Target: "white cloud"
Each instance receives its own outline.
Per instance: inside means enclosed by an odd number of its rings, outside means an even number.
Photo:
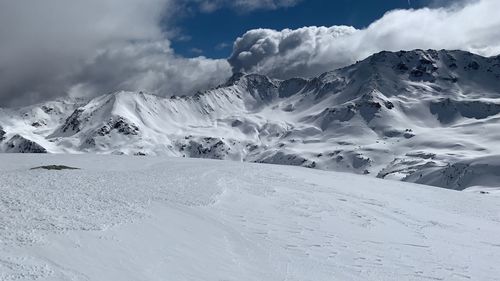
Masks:
[[[456,5],[432,9],[428,8],[416,10],[401,10],[391,11],[365,29],[357,30],[351,27],[340,26],[328,27],[306,27],[295,30],[286,29],[282,31],[259,29],[249,31],[236,41],[234,45],[233,53],[229,59],[234,71],[258,72],[281,78],[286,78],[294,76],[310,76],[347,65],[372,54],[384,50],[395,51],[399,50],[422,49],[460,49],[488,56],[500,54],[500,18],[497,14],[500,9],[500,0],[481,0],[479,1],[462,1],[460,5]]]
[[[278,31],[266,29],[250,30],[235,42],[232,55],[228,61],[209,59],[204,57],[186,58],[176,55],[170,46],[169,37],[179,36],[177,29],[161,30],[160,22],[169,24],[185,6],[180,0],[89,0],[83,1],[49,0],[40,1],[18,0],[14,1],[0,0],[0,106],[31,103],[67,94],[93,96],[117,90],[143,90],[166,96],[192,93],[219,84],[231,75],[231,67],[236,71],[258,72],[280,78],[295,76],[311,76],[346,65],[382,50],[393,50],[421,48],[445,49],[461,49],[485,55],[495,55],[500,53],[500,0],[461,0],[459,4],[445,8],[391,11],[362,31],[348,26],[323,27],[306,27],[295,30]],[[215,9],[227,4],[234,8],[259,9],[272,9],[298,4],[296,0],[273,1],[269,0],[186,0],[196,4],[213,3]],[[449,0],[433,0],[441,6]]]
[[[232,44],[225,42],[223,42],[218,44],[213,48],[216,50],[222,50],[227,49],[232,47]]]
[[[124,90],[142,90],[160,95],[177,95],[194,93],[200,90],[223,83],[231,73],[228,63],[224,60],[215,60],[202,57],[192,58],[184,58],[176,55],[164,40],[163,42],[144,42],[113,47],[99,52],[96,56],[82,65],[75,75],[71,77],[72,84],[71,95],[84,96],[101,91]]]
[[[240,12],[253,11],[251,10],[263,9],[272,10],[285,7],[291,7],[296,5],[303,0],[192,0],[190,1],[198,3],[201,11],[209,13],[221,8],[221,7],[228,6],[233,8]]]
[[[160,27],[160,21],[168,21],[177,11],[177,6],[170,0],[92,0],[78,1],[56,0],[31,1],[27,0],[6,1],[0,0],[0,106],[30,103],[66,94],[70,91],[98,95],[124,88],[133,90],[144,89],[163,95],[188,93],[215,85],[231,74],[227,62],[202,58],[185,59],[175,55],[169,44],[169,32],[164,32]]]
[[[316,74],[317,68],[332,69],[339,65],[352,61],[352,57],[346,57],[350,51],[350,47],[345,44],[345,39],[357,32],[355,28],[344,26],[335,26],[330,28],[324,27],[306,27],[295,30],[286,29],[282,31],[278,31],[267,29],[250,30],[235,42],[233,53],[229,60],[235,72],[242,71],[256,72],[268,74],[276,77],[307,76]],[[333,60],[336,65],[330,65]],[[323,60],[321,56],[326,56]]]

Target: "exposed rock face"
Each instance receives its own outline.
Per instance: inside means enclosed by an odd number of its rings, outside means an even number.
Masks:
[[[112,118],[107,124],[97,130],[97,135],[101,136],[105,136],[109,134],[114,130],[119,133],[127,136],[128,135],[137,135],[139,134],[139,130],[138,126],[134,124],[129,122],[122,117]]]
[[[478,119],[485,119],[491,116],[496,115],[500,113],[500,103],[490,102],[492,101],[470,100],[454,100],[447,98],[431,103],[430,108],[431,112],[436,115],[440,121],[444,123],[448,123],[452,122],[461,117],[471,118]]]
[[[16,134],[6,142],[7,150],[5,151],[12,153],[47,153],[47,150],[36,142],[29,140],[21,136]]]
[[[62,125],[61,130],[61,131],[65,133],[69,131],[74,132],[79,132],[80,130],[80,126],[81,122],[80,118],[84,110],[80,108],[76,110],[66,119],[66,120],[64,124]]]
[[[4,131],[2,126],[0,126],[0,142],[2,142],[5,138],[6,132]]]

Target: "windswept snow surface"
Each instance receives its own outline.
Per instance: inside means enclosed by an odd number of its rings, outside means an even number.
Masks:
[[[354,175],[294,167],[195,159],[121,156],[2,154],[0,159],[0,280],[222,280],[294,280],[298,281],[347,280],[497,280],[500,275],[500,201],[494,195],[462,192]],[[76,170],[51,171],[29,168],[54,164],[80,168]]]

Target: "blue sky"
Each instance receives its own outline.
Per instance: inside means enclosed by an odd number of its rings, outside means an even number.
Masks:
[[[296,6],[272,10],[257,10],[250,12],[238,12],[228,7],[220,9],[210,13],[197,12],[178,20],[177,25],[181,33],[183,40],[173,40],[172,45],[177,53],[186,57],[193,57],[201,55],[212,58],[225,58],[230,55],[232,42],[248,30],[256,28],[268,28],[280,30],[286,28],[299,28],[305,26],[319,26],[348,25],[361,28],[382,17],[387,11],[400,8],[420,8],[431,1],[424,0],[367,0],[305,0]]]

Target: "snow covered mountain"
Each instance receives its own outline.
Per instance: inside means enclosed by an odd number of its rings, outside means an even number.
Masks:
[[[498,144],[500,125],[500,56],[487,58],[461,51],[416,50],[409,52],[381,52],[351,66],[330,72],[311,79],[296,78],[283,81],[256,74],[236,74],[227,83],[216,88],[193,96],[165,98],[143,93],[121,92],[105,95],[89,100],[67,98],[19,109],[0,109],[0,150],[6,152],[103,153],[206,158],[293,165],[328,170],[343,171],[428,184],[461,190],[476,186],[494,186],[500,176],[500,148]],[[477,163],[483,163],[489,169],[476,169]]]

